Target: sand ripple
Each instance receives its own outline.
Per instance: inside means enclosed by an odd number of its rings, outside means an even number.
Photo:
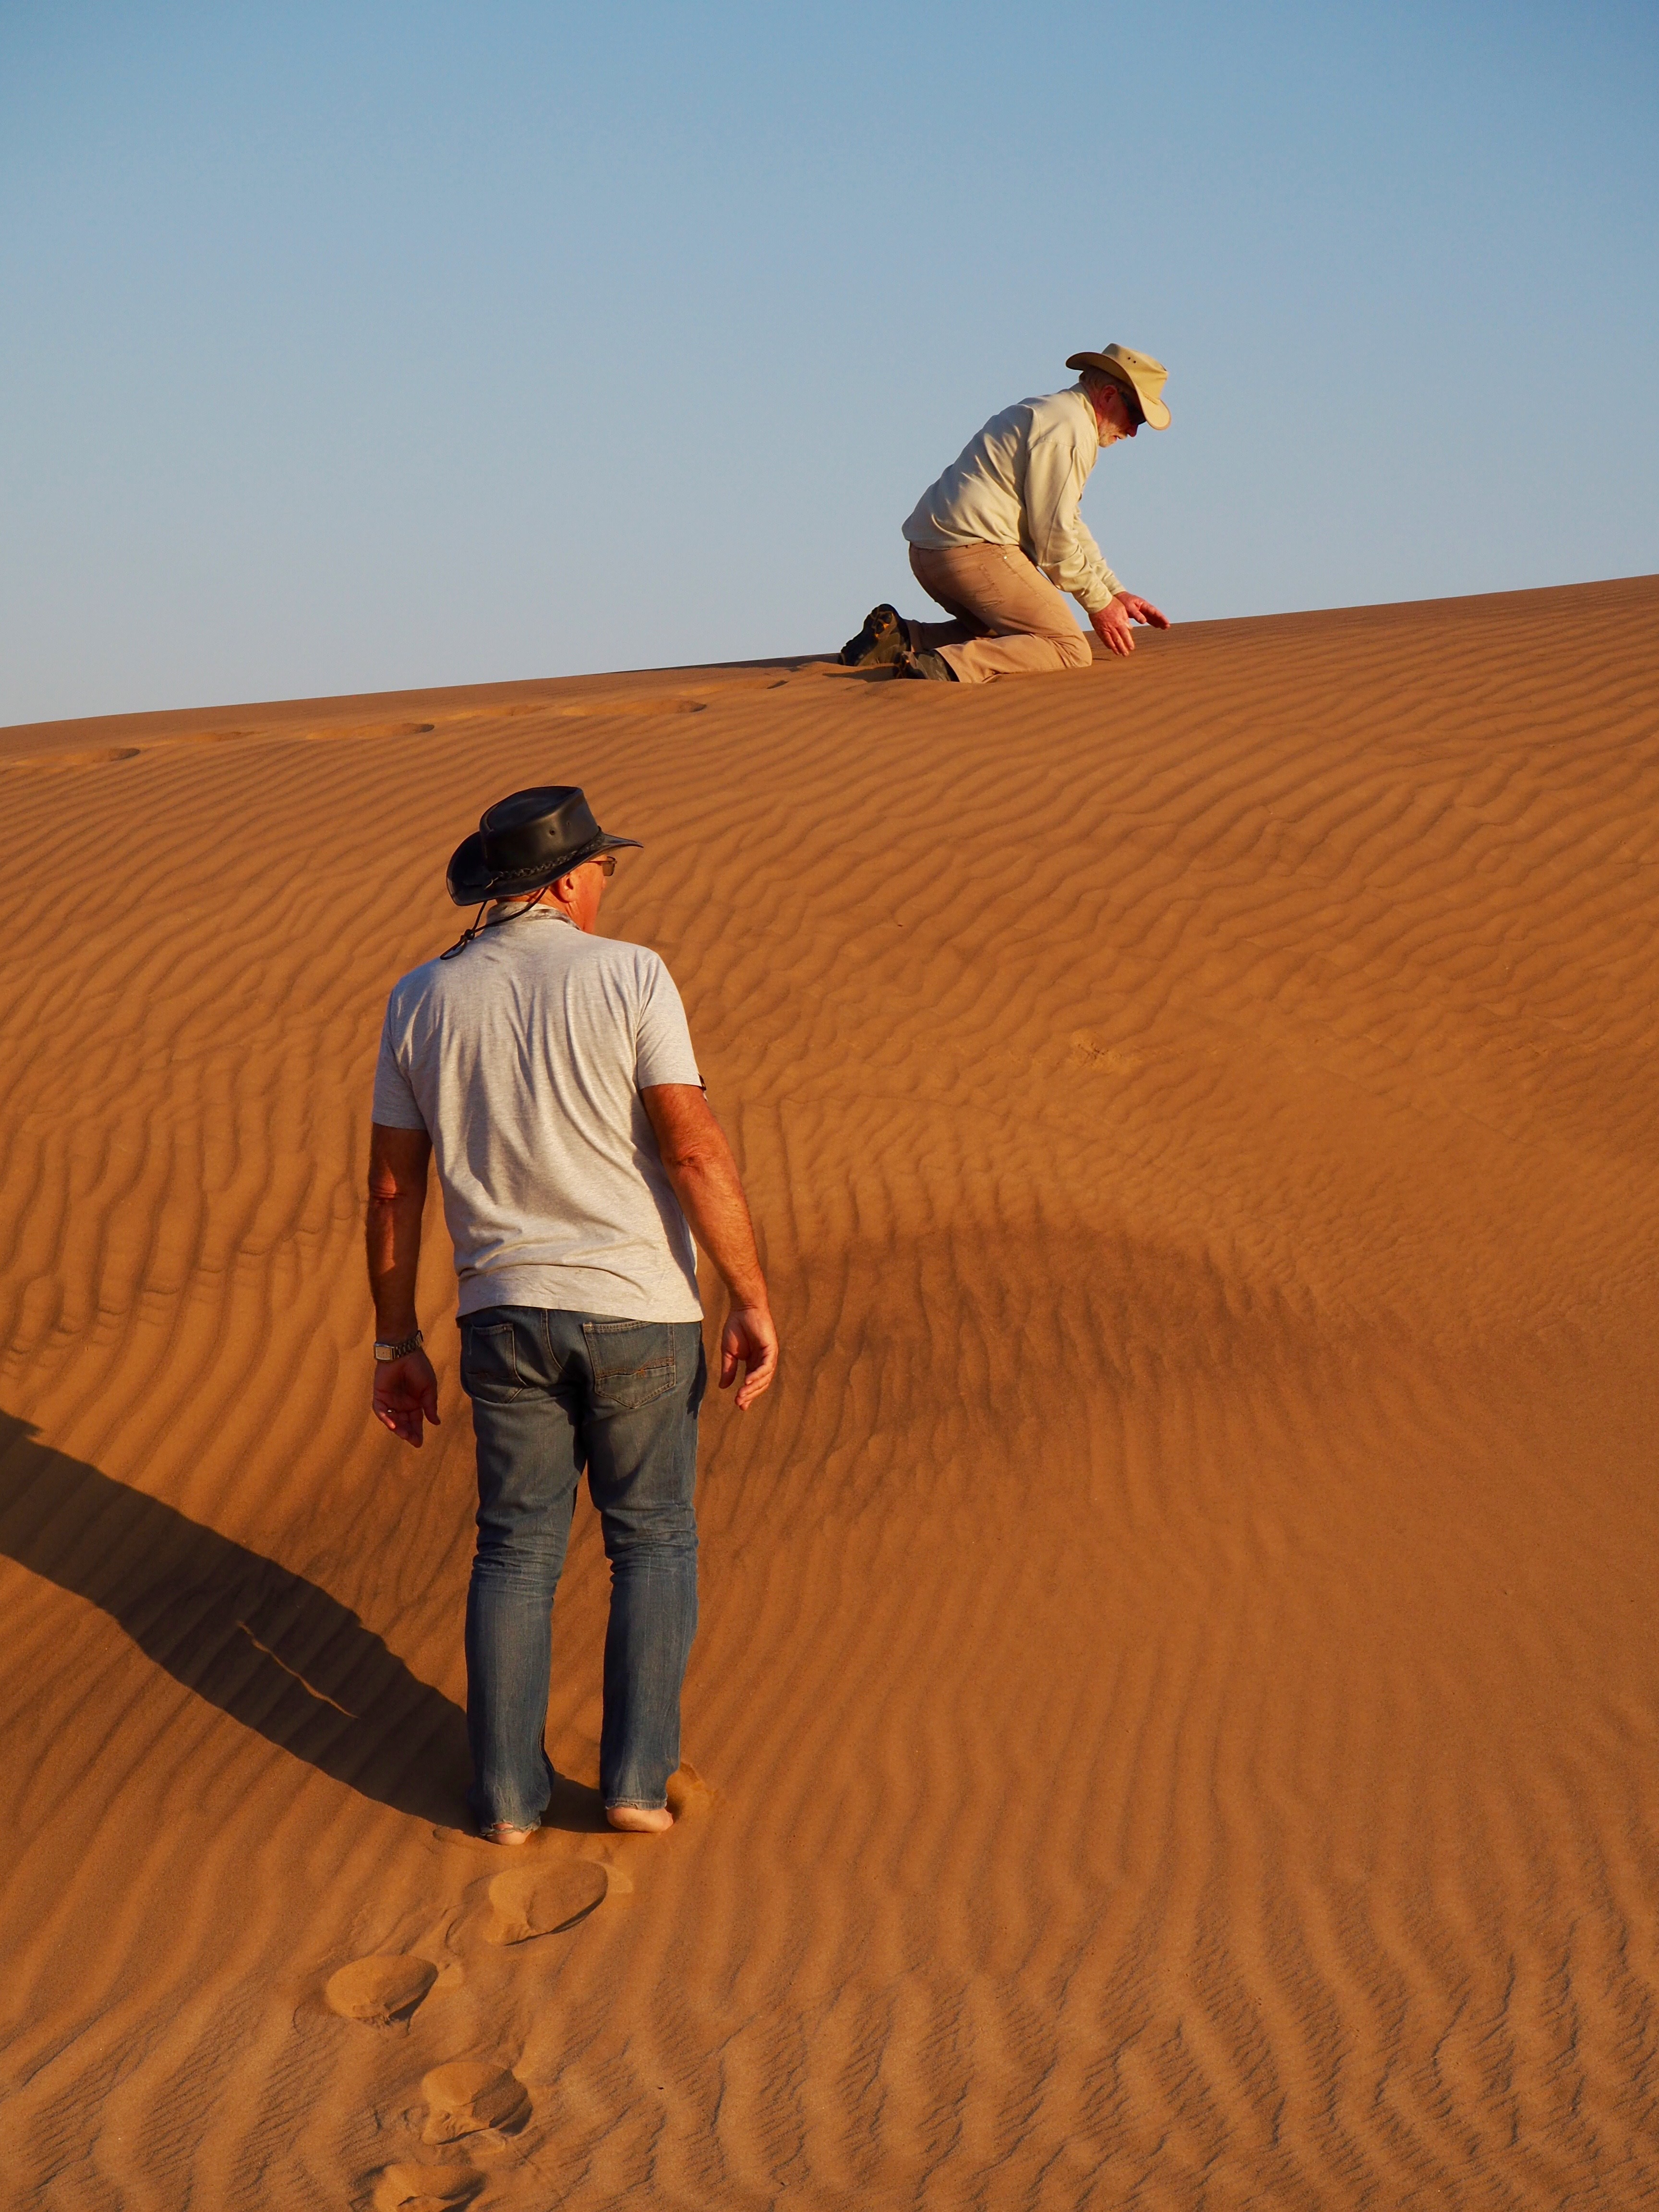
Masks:
[[[7,1079],[0,1230],[0,1597],[6,1607],[0,2163],[20,2201],[69,2208],[462,2203],[487,2180],[489,2205],[1226,2207],[1632,2205],[1658,2195],[1654,1372],[1659,1211],[1659,584],[1555,593],[1547,630],[1533,595],[1176,629],[1121,665],[965,696],[808,665],[234,709],[1,733]],[[761,1217],[788,1350],[781,1388],[745,1422],[711,1407],[702,1478],[703,1624],[688,1695],[686,1814],[666,1840],[606,1839],[574,1786],[535,1864],[574,1854],[581,1897],[620,1896],[550,1942],[487,1938],[555,1925],[561,1899],[434,1832],[459,1821],[470,1449],[436,1216],[422,1299],[447,1419],[418,1460],[371,1429],[359,1244],[369,1068],[388,981],[455,934],[443,862],[486,800],[523,782],[582,781],[606,824],[646,842],[617,874],[606,925],[670,957]],[[584,1508],[558,1612],[551,1753],[577,1784],[595,1780],[604,1562]],[[417,2007],[343,2020],[321,1994],[343,1960],[433,1972]]]

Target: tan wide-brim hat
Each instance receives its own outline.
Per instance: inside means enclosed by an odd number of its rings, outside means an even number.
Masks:
[[[1165,429],[1172,418],[1160,395],[1169,374],[1164,365],[1151,357],[1120,344],[1111,343],[1098,352],[1082,352],[1068,357],[1066,366],[1078,371],[1090,366],[1133,386],[1147,423],[1155,429]]]

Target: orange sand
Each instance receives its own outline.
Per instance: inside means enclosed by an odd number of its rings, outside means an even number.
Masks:
[[[1654,1638],[1659,1306],[1659,579],[1528,595],[1181,628],[1088,673],[951,692],[799,662],[151,716],[1,732],[7,1083],[0,1234],[0,1606],[4,1607],[0,2152],[5,2204],[100,2212],[410,2204],[676,2208],[1635,2206],[1659,2193],[1659,1656]],[[514,1861],[457,1838],[471,1450],[456,1372],[448,1249],[434,1214],[423,1299],[447,1425],[418,1458],[371,1426],[359,1221],[373,1048],[389,981],[455,934],[442,866],[488,799],[555,779],[584,783],[605,823],[647,841],[618,871],[604,925],[668,957],[757,1206],[787,1349],[781,1388],[749,1418],[711,1407],[702,1480],[704,1622],[690,1680],[683,1821],[660,1843],[594,1828],[603,1559],[584,1505],[556,1626],[557,1826]]]

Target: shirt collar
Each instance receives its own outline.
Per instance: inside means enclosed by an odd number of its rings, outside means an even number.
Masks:
[[[557,908],[544,902],[527,908],[523,899],[507,898],[495,901],[489,906],[484,917],[483,927],[489,929],[512,920],[543,915],[575,927],[570,917]]]

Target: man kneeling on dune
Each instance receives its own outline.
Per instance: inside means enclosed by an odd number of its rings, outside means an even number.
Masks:
[[[921,500],[902,528],[917,583],[953,617],[943,624],[907,620],[886,602],[875,607],[840,657],[849,666],[892,665],[897,676],[973,684],[1003,676],[1085,667],[1092,649],[1070,614],[1061,593],[1074,594],[1104,645],[1121,656],[1133,651],[1133,623],[1170,627],[1158,608],[1121,586],[1079,513],[1081,494],[1100,451],[1147,424],[1163,430],[1171,417],[1160,396],[1168,372],[1150,357],[1116,343],[1069,357],[1066,367],[1081,371],[1078,383],[1052,396],[1023,401],[993,417]]]
[[[460,1284],[461,1382],[472,1400],[480,1506],[465,1626],[473,1811],[483,1836],[504,1845],[526,1842],[549,1802],[552,1775],[544,1748],[550,1672],[550,1612],[584,1467],[612,1571],[599,1765],[603,1798],[613,1827],[654,1833],[672,1826],[665,1787],[679,1760],[680,1692],[696,1620],[696,1460],[704,1367],[693,1231],[731,1295],[720,1348],[721,1388],[744,1374],[735,1402],[746,1410],[774,1380],[779,1351],[746,1200],[728,1146],[704,1094],[678,993],[657,953],[593,933],[605,884],[629,840],[602,832],[579,788],[551,786],[516,793],[489,808],[450,860],[449,894],[480,914],[455,947],[401,979],[390,994],[375,1079],[367,1233],[377,1322],[374,1413],[392,1433],[418,1448],[424,1420],[438,1421],[436,1382],[416,1324],[416,1287],[428,1164],[434,1152]]]

